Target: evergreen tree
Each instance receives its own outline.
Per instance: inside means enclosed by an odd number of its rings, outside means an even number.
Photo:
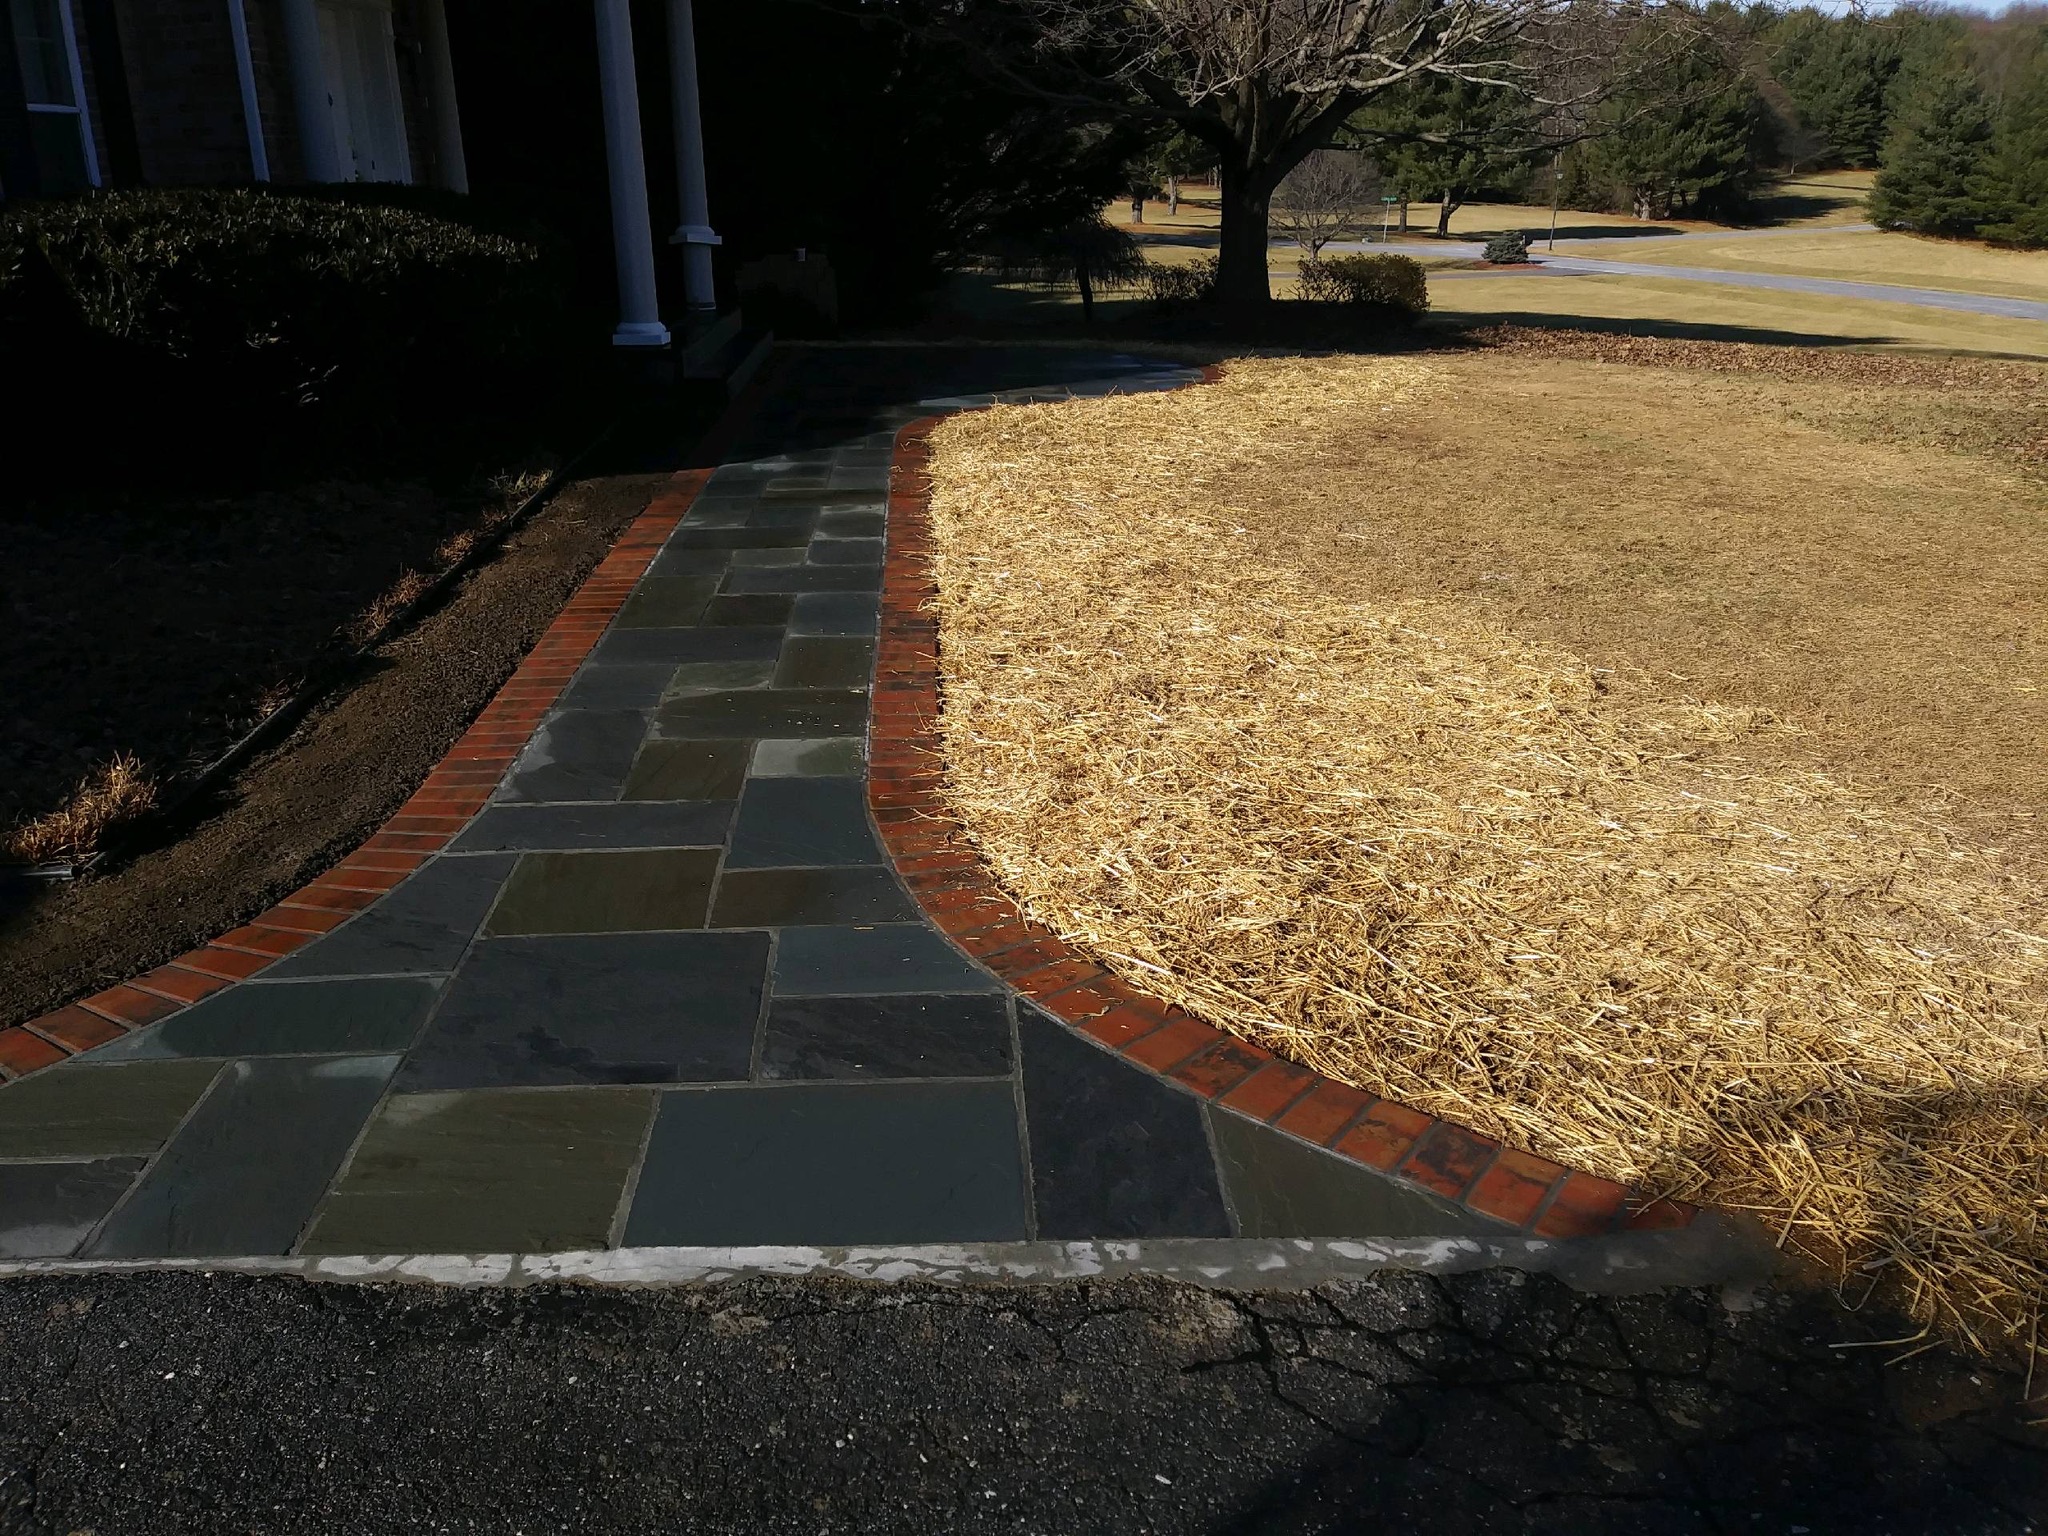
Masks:
[[[1664,57],[1635,75],[1629,88],[1602,104],[1595,116],[1596,136],[1568,166],[1569,184],[1604,187],[1609,205],[1625,207],[1639,218],[1664,219],[1688,213],[1726,217],[1743,211],[1773,153],[1764,102],[1754,80],[1709,36],[1674,41],[1669,35],[1650,34],[1637,39],[1639,49],[1665,51]]]
[[[1918,72],[1898,111],[1869,203],[1872,219],[1882,227],[1942,235],[1970,235],[2000,211],[1987,196],[1994,137],[1993,111],[1979,83],[1966,69],[1951,67],[1931,72]]]
[[[2012,83],[1993,138],[1992,148],[1975,188],[1987,207],[1988,218],[1978,233],[1996,243],[2048,248],[2048,29],[2043,32],[2044,44],[2037,46],[2024,74]]]
[[[1802,126],[1821,141],[1820,163],[1859,168],[1876,165],[1887,135],[1887,92],[1904,56],[1900,29],[1853,15],[1833,19],[1809,8],[1788,13],[1767,30],[1765,39],[1775,77],[1786,89]]]
[[[1448,235],[1451,215],[1472,195],[1483,191],[1516,192],[1526,183],[1537,136],[1528,101],[1513,91],[1441,76],[1426,76],[1384,94],[1350,119],[1346,137],[1364,146],[1381,169],[1385,185],[1405,198],[1438,200],[1437,235]]]
[[[1933,76],[1969,67],[1971,38],[1967,24],[1959,14],[1909,7],[1892,11],[1882,22],[1893,37],[1900,61],[1886,93],[1886,143],[1895,130],[1907,101]]]
[[[1184,131],[1176,131],[1156,137],[1133,167],[1133,185],[1153,189],[1153,195],[1165,197],[1169,205],[1169,214],[1178,214],[1181,180],[1211,172],[1216,162],[1214,151]]]

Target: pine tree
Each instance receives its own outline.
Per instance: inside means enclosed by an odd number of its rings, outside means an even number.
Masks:
[[[1347,136],[1365,146],[1382,171],[1385,183],[1406,198],[1439,200],[1438,235],[1448,235],[1450,217],[1467,198],[1481,191],[1514,192],[1527,180],[1534,134],[1528,102],[1516,92],[1441,76],[1430,76],[1389,92],[1350,119]]]
[[[1902,39],[1898,28],[1852,15],[1833,19],[1809,8],[1789,13],[1767,32],[1767,44],[1773,51],[1773,73],[1786,90],[1804,128],[1821,139],[1821,163],[1861,168],[1876,164],[1886,136],[1888,88],[1902,61]]]
[[[2001,210],[1986,196],[1992,165],[1994,130],[1992,107],[1974,76],[1965,69],[1954,67],[1919,74],[1903,97],[1868,206],[1874,221],[1883,227],[1937,235],[1970,236]]]
[[[1632,82],[1630,88],[1603,104],[1596,119],[1601,134],[1587,145],[1574,174],[1609,189],[1612,200],[1643,218],[1664,219],[1690,212],[1725,216],[1739,213],[1749,200],[1772,152],[1765,105],[1754,81],[1709,38],[1692,39]],[[1656,38],[1645,38],[1639,46],[1659,47]]]
[[[1996,243],[2032,247],[2048,247],[2048,69],[2041,69],[2022,91],[2009,99],[1994,137],[1992,153],[1977,187],[1992,215],[1978,233]]]

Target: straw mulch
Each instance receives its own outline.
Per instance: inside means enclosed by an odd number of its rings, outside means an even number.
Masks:
[[[1470,610],[1376,599],[1272,559],[1206,488],[1254,467],[1285,477],[1341,405],[1348,421],[1454,407],[1447,373],[1424,359],[1244,360],[1205,389],[964,414],[937,431],[934,470],[949,793],[1001,880],[1032,915],[1149,992],[1324,1072],[1597,1174],[1750,1212],[1862,1289],[1888,1283],[1930,1325],[1986,1348],[2029,1337],[2048,1277],[2048,963],[2041,890],[1959,833],[1872,802],[1823,773],[1744,757],[1743,745],[1779,728],[1759,714],[1643,689],[1612,689],[1578,656],[1522,640]]]

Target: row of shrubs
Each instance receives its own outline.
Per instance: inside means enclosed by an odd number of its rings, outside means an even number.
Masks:
[[[96,440],[90,470],[100,477],[126,470],[159,476],[197,458],[229,453],[244,470],[375,457],[388,462],[447,430],[452,415],[489,409],[561,351],[567,337],[557,265],[538,240],[478,227],[455,211],[381,196],[207,189],[115,191],[0,210],[0,353],[10,358],[10,377],[36,381],[29,409],[7,412],[10,430],[24,434],[5,454],[15,473],[80,468],[76,451],[81,422]]]
[[[1365,308],[1395,319],[1414,319],[1429,308],[1425,271],[1419,262],[1409,257],[1391,253],[1346,255],[1302,264],[1296,289],[1300,300]],[[1145,276],[1150,297],[1161,304],[1177,306],[1207,302],[1215,290],[1216,260],[1212,258],[1186,266],[1150,268]]]

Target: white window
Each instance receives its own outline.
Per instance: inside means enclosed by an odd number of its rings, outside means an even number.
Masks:
[[[100,170],[86,112],[82,73],[70,0],[8,0],[10,19],[29,120],[31,139],[44,194],[52,195],[100,184]]]
[[[329,116],[341,170],[345,179],[386,182],[412,181],[389,0],[321,0],[318,7],[323,69],[327,85]]]

